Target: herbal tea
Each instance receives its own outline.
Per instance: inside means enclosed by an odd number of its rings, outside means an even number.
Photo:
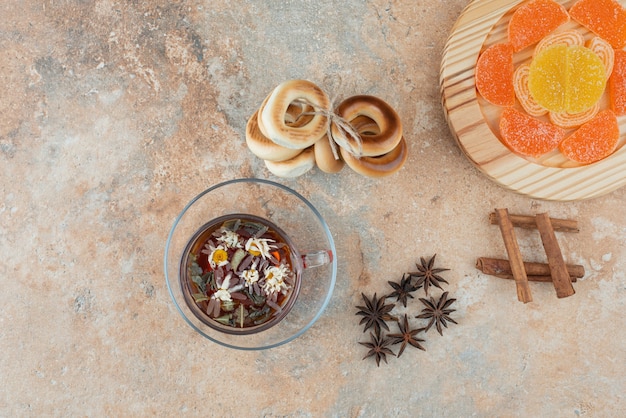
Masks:
[[[238,333],[253,332],[268,328],[281,319],[294,303],[299,286],[301,262],[297,253],[284,233],[276,226],[264,219],[251,215],[238,214],[221,217],[204,226],[189,243],[181,264],[181,275],[185,296],[201,313],[203,321],[226,332]]]

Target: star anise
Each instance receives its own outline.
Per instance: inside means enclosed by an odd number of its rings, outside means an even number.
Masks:
[[[425,293],[428,297],[428,290],[431,285],[442,289],[441,284],[442,282],[447,284],[448,282],[437,274],[450,269],[440,268],[434,268],[434,265],[436,254],[427,261],[422,257],[420,257],[421,265],[416,263],[417,271],[408,273],[410,277],[417,279],[415,286],[421,286],[423,285]]]
[[[419,349],[424,350],[426,349],[419,343],[426,341],[415,336],[426,329],[425,328],[411,329],[409,326],[407,313],[404,316],[404,321],[398,323],[400,333],[388,334],[387,336],[392,340],[392,344],[402,343],[401,347],[397,355],[397,358],[401,356],[407,344],[409,344]]]
[[[360,325],[365,324],[364,330],[363,332],[372,327],[378,333],[384,328],[389,331],[389,328],[385,321],[398,320],[388,313],[394,308],[395,304],[385,304],[385,297],[378,298],[375,293],[371,300],[362,293],[362,297],[366,306],[355,306],[360,310],[355,314],[364,316],[360,321]]]
[[[358,343],[365,346],[370,349],[363,359],[365,359],[371,356],[375,357],[378,368],[382,358],[387,364],[387,355],[396,356],[387,346],[391,344],[392,340],[382,335],[378,331],[375,333],[370,332],[370,342],[360,342]]]
[[[414,298],[410,293],[417,290],[421,286],[414,286],[412,283],[412,279],[410,275],[403,274],[403,276],[399,283],[398,282],[388,281],[388,284],[395,290],[386,297],[389,298],[396,297],[396,301],[401,302],[405,308],[406,307],[408,298]]]
[[[456,310],[448,307],[457,299],[447,299],[448,292],[444,292],[437,302],[431,295],[430,300],[422,298],[419,299],[425,306],[420,315],[416,316],[416,318],[422,318],[429,319],[429,322],[425,329],[426,333],[434,323],[438,331],[442,336],[442,325],[447,328],[447,321],[457,324],[457,322],[448,315]]]

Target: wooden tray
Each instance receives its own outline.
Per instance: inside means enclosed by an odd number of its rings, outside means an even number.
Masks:
[[[578,166],[561,155],[556,151],[539,159],[530,159],[513,154],[500,141],[494,132],[498,123],[500,109],[485,102],[476,93],[474,78],[474,69],[478,56],[483,49],[495,43],[507,41],[507,25],[512,13],[523,0],[472,0],[462,13],[452,30],[443,53],[440,75],[442,102],[450,128],[459,146],[470,160],[484,173],[499,184],[516,192],[540,199],[566,201],[588,199],[608,193],[626,184],[626,117],[618,118],[621,136],[617,151],[602,161],[586,166]],[[515,55],[515,64],[529,60],[532,53],[531,49]],[[574,28],[585,31],[573,21],[565,25],[565,29]],[[568,9],[575,1],[559,1]],[[605,107],[608,98],[603,97]]]

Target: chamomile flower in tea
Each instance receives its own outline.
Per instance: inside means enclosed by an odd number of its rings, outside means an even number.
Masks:
[[[241,237],[235,232],[231,230],[223,228],[219,228],[222,230],[215,231],[220,233],[220,236],[215,239],[221,242],[228,248],[242,248],[243,246],[241,242]]]
[[[243,271],[242,270],[241,276],[244,280],[246,286],[250,287],[252,286],[259,281],[260,277],[259,271],[257,270],[256,266],[257,262],[255,261],[251,267]]]
[[[273,266],[266,269],[264,273],[265,275],[265,283],[263,288],[266,293],[271,294],[279,292],[284,293],[289,289],[289,287],[286,281],[289,280],[290,271],[288,267],[282,264],[278,266]]]
[[[202,253],[208,254],[208,260],[212,268],[216,268],[218,266],[224,266],[228,264],[228,254],[225,247],[222,245],[215,246],[211,244],[207,243],[205,246],[206,250],[202,250]]]
[[[245,245],[245,249],[251,254],[255,256],[260,256],[265,259],[270,257],[270,252],[274,246],[269,244],[275,240],[252,237],[253,238],[248,239]]]

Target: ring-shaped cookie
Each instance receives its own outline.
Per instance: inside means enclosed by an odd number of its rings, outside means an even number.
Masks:
[[[328,117],[321,113],[313,115],[309,122],[301,126],[291,125],[285,122],[285,116],[290,105],[299,100],[313,105],[318,110],[328,110],[331,102],[325,92],[312,82],[305,80],[290,80],[282,83],[276,87],[268,97],[267,101],[260,111],[260,124],[265,135],[274,142],[287,148],[303,149],[312,145],[326,134],[328,127]]]
[[[356,151],[360,149],[362,156],[370,157],[383,155],[392,151],[400,143],[402,136],[402,124],[399,116],[395,110],[388,104],[378,97],[365,95],[356,95],[349,98],[340,103],[336,110],[337,114],[349,123],[352,124],[355,119],[361,116],[366,117],[373,121],[378,127],[378,134],[361,134],[361,146],[359,146],[355,139],[346,134],[335,124],[332,125],[331,129],[334,140],[340,147],[350,149]]]
[[[292,102],[289,105],[284,115],[284,121],[287,126],[292,127],[301,127],[307,124],[312,120],[313,116],[311,113],[314,111],[313,107],[304,103]],[[257,112],[257,123],[260,131],[265,137],[269,139],[262,122],[261,115],[270,96],[269,94],[262,103]]]
[[[380,134],[380,129],[376,122],[370,118],[365,116],[358,116],[350,122],[351,125],[355,131],[359,133],[361,136],[376,135]]]
[[[344,167],[345,163],[339,154],[336,160],[327,135],[314,144],[313,146],[315,157],[315,161],[318,168],[325,173],[338,173]]]
[[[408,148],[404,137],[401,137],[401,140],[395,148],[389,152],[380,156],[357,158],[344,148],[341,148],[341,155],[347,165],[356,172],[365,176],[377,178],[390,175],[400,170],[406,161],[408,154]]]
[[[290,159],[299,154],[301,150],[285,148],[275,143],[262,134],[258,124],[258,110],[249,119],[246,126],[246,142],[251,152],[256,156],[262,159],[272,161],[282,161]]]
[[[276,161],[269,161],[265,160],[265,164],[269,171],[279,177],[293,178],[304,174],[310,170],[315,166],[315,157],[313,147],[308,148],[303,150],[296,156],[288,160],[278,162]]]

